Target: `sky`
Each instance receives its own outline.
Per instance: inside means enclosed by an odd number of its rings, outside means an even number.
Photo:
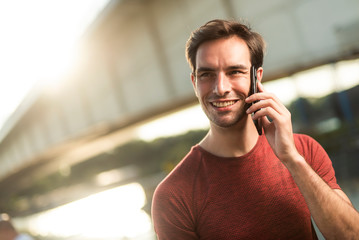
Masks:
[[[0,0],[0,118],[0,129],[6,120],[13,112],[29,91],[36,85],[50,85],[60,81],[76,60],[76,48],[81,36],[89,25],[110,0]]]

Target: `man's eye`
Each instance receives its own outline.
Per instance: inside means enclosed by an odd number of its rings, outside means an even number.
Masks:
[[[242,71],[234,70],[228,73],[231,75],[238,75],[244,73]]]
[[[216,75],[215,73],[211,72],[204,72],[200,74],[199,73],[199,78],[204,79],[210,79],[215,77]]]
[[[200,74],[200,77],[206,77],[210,76],[210,73],[204,73]]]

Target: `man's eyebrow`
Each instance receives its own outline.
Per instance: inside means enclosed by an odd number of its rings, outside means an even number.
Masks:
[[[245,65],[241,64],[237,65],[233,65],[226,68],[227,72],[229,70],[238,70],[247,71],[251,68],[249,68]],[[201,72],[213,72],[217,70],[215,68],[207,67],[200,67],[196,69],[195,74],[197,74]]]
[[[228,67],[227,69],[230,70],[238,69],[245,70],[249,70],[249,68],[245,65],[242,64],[238,65],[233,65]]]
[[[249,69],[246,65],[240,64],[238,65],[233,65],[226,68],[227,70],[238,69],[245,70],[249,70]],[[215,69],[214,68],[206,67],[200,67],[196,69],[196,72],[211,71],[215,71]]]
[[[200,67],[196,69],[197,74],[198,72],[211,71],[215,71],[215,69],[214,68],[206,67]]]

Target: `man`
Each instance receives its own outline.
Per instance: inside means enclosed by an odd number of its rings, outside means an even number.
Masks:
[[[33,238],[26,234],[22,234],[18,233],[10,220],[10,216],[8,214],[4,213],[0,214],[0,240],[32,240]]]
[[[210,121],[210,130],[201,142],[192,148],[190,152],[160,184],[155,191],[152,210],[154,226],[159,239],[317,239],[311,220],[311,215],[324,236],[329,239],[359,239],[359,215],[337,183],[330,160],[321,146],[308,136],[293,134],[290,113],[282,103],[272,94],[266,92],[260,82],[263,76],[263,64],[264,42],[261,36],[240,23],[233,21],[213,20],[193,32],[187,43],[186,55],[192,70],[191,78],[195,93],[203,109]],[[259,93],[250,95],[250,70],[253,65],[256,69]],[[258,120],[264,131],[260,136],[252,120]]]

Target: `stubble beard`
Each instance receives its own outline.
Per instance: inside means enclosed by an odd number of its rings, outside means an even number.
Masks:
[[[203,111],[204,111],[207,117],[210,121],[213,124],[221,128],[230,128],[238,124],[239,123],[249,115],[245,112],[250,106],[251,105],[244,102],[246,96],[242,95],[239,97],[239,101],[241,101],[244,103],[240,109],[238,111],[234,112],[222,112],[224,113],[213,111],[213,112],[208,109],[204,108],[205,104],[203,102],[201,103]]]
[[[221,128],[230,128],[234,126],[243,121],[247,116],[246,110],[248,109],[250,105],[248,104],[244,104],[242,108],[239,111],[230,113],[226,113],[220,114],[222,113],[216,114],[206,113],[207,116],[211,123]],[[229,115],[229,114],[233,116],[226,116],[224,115]]]

